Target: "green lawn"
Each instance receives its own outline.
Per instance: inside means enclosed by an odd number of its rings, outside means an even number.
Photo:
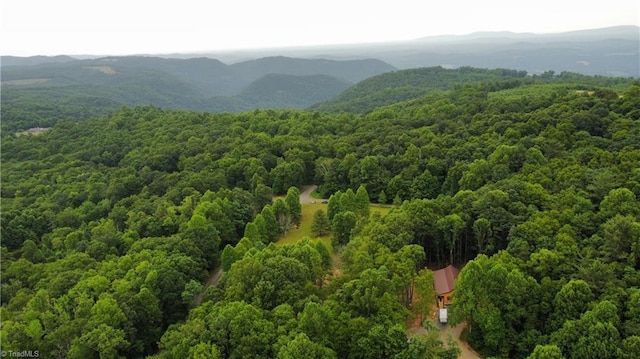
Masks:
[[[325,241],[329,249],[331,249],[331,234],[320,237],[314,237],[311,232],[312,223],[314,212],[321,208],[326,214],[327,204],[319,203],[313,203],[311,204],[302,204],[302,213],[300,226],[297,228],[293,228],[287,232],[287,234],[279,239],[276,243],[278,245],[282,245],[294,243],[305,237],[309,237],[313,239],[319,239]]]
[[[322,240],[330,250],[332,250],[331,241],[332,235],[330,234],[320,237],[316,237],[312,235],[311,230],[314,213],[319,209],[327,211],[327,204],[319,203],[312,203],[310,204],[302,204],[302,214],[300,226],[292,229],[284,236],[279,239],[276,243],[278,245],[284,245],[294,243],[305,237],[309,237],[315,240]],[[383,207],[372,205],[371,208],[371,213],[379,212],[383,216],[389,213],[391,207]]]

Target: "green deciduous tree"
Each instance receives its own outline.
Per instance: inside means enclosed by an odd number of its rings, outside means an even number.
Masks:
[[[466,320],[472,334],[470,338],[472,344],[480,345],[486,354],[508,356],[529,354],[533,348],[522,348],[515,345],[522,341],[521,334],[525,332],[525,328],[534,328],[538,322],[538,315],[540,286],[535,280],[518,269],[514,264],[515,260],[503,251],[491,258],[481,255],[466,265],[462,270],[456,282],[455,299],[453,303],[451,319],[452,323],[458,323]]]
[[[212,221],[208,220],[203,216],[198,214],[194,214],[191,219],[187,222],[186,227],[183,233],[184,238],[190,239],[202,252],[205,259],[209,265],[212,265],[219,252],[220,241],[219,233]]]
[[[272,180],[272,184],[273,192],[277,194],[284,193],[288,188],[297,187],[303,184],[304,173],[304,169],[303,165],[296,161],[292,162],[280,161],[270,172],[269,174]]]
[[[620,215],[616,215],[603,224],[604,233],[604,243],[603,248],[611,260],[628,264],[636,268],[640,267],[640,222],[637,222],[633,216],[629,215],[624,217]]]
[[[320,344],[312,342],[304,333],[299,333],[291,340],[288,343],[281,347],[277,354],[277,358],[282,359],[295,359],[299,358],[322,359],[332,359],[337,358],[336,353],[332,350]]]
[[[230,301],[244,301],[264,309],[271,309],[283,303],[294,304],[304,296],[306,284],[313,279],[312,270],[298,260],[271,250],[267,251],[262,250],[253,255],[247,255],[233,264],[227,275],[227,285],[225,292],[226,299]],[[321,259],[318,253],[318,260],[320,266]]]
[[[626,188],[618,188],[612,190],[605,196],[600,205],[600,215],[605,218],[609,218],[613,217],[617,214],[624,216],[628,215],[635,216],[640,215],[640,205],[635,194]]]
[[[563,355],[561,350],[555,345],[537,345],[532,353],[526,359],[566,359]]]
[[[420,270],[413,281],[415,289],[416,298],[413,305],[421,316],[423,318],[429,315],[433,304],[433,300],[436,296],[434,284],[433,272],[427,268]]]
[[[348,211],[346,212],[342,212],[335,215],[332,221],[332,230],[334,237],[334,246],[338,246],[347,244],[350,238],[352,229],[355,228],[357,217],[353,212]]]
[[[184,302],[187,306],[192,307],[196,304],[195,299],[198,294],[202,291],[203,285],[198,281],[194,280],[190,280],[185,286],[184,290],[181,295]]]
[[[551,339],[551,343],[558,346],[568,358],[617,358],[622,354],[620,348],[621,342],[621,338],[616,326],[619,321],[616,305],[606,300],[595,305],[593,309],[582,314],[579,319],[571,320],[566,321],[560,329],[552,334]]]
[[[458,237],[460,233],[465,226],[464,222],[459,215],[454,213],[446,216],[438,220],[436,224],[438,228],[442,232],[446,242],[449,248],[449,263],[453,265],[454,256],[454,252],[456,245],[458,241]]]
[[[588,308],[588,306],[595,298],[588,284],[582,280],[571,280],[561,288],[561,289],[556,295],[553,302],[553,312],[550,318],[550,323],[553,330],[560,328],[566,321],[578,319],[583,312]]]
[[[630,336],[622,340],[621,355],[621,359],[627,359],[638,358],[640,355],[640,336],[634,335],[636,336]]]

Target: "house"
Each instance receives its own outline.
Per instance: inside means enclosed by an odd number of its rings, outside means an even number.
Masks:
[[[439,270],[433,271],[434,281],[434,285],[437,296],[437,304],[439,309],[445,308],[451,304],[451,297],[454,291],[455,287],[455,281],[460,271],[455,267],[450,265],[445,268]]]

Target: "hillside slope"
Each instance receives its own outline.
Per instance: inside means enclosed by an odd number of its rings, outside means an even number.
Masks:
[[[292,58],[282,56],[268,57],[237,63],[229,66],[238,73],[252,81],[262,77],[268,74],[280,74],[304,76],[309,75],[323,74],[345,80],[354,83],[379,74],[395,70],[396,68],[382,61],[374,59],[348,60],[341,61],[322,59],[310,59]]]
[[[318,103],[308,107],[312,110],[332,112],[367,113],[377,108],[400,102],[419,98],[434,92],[450,90],[462,85],[482,83],[487,89],[508,88],[537,81],[570,83],[583,86],[588,85],[598,85],[611,86],[621,89],[633,82],[632,78],[595,77],[566,72],[556,75],[551,71],[538,75],[529,76],[526,71],[464,67],[453,69],[446,69],[440,66],[432,67],[409,69],[390,72],[378,75],[357,83],[337,96],[324,102]]]
[[[251,83],[248,87],[244,89],[235,97],[253,106],[264,108],[284,107],[286,108],[303,109],[315,103],[329,99],[337,95],[349,87],[351,83],[331,76],[323,75],[313,75],[301,76],[277,74],[269,74]]]
[[[291,59],[282,57],[259,59],[231,65],[210,58],[172,59],[152,57],[130,56],[80,60],[65,58],[28,58],[24,59],[6,58],[9,64],[23,63],[21,65],[1,66],[2,86],[2,109],[3,127],[13,129],[50,126],[62,119],[80,120],[86,115],[97,116],[107,114],[124,106],[153,105],[160,107],[214,112],[250,110],[260,107],[283,108],[290,107],[301,108],[336,95],[350,84],[396,68],[377,60],[332,61],[324,60]],[[270,93],[276,94],[280,91],[289,92],[288,96],[271,96],[260,91],[269,91],[269,82],[273,85],[277,78],[265,76],[274,74],[289,75],[279,79],[279,88]],[[296,93],[303,96],[294,99]],[[313,77],[320,75],[328,77]]]
[[[365,113],[379,107],[423,96],[437,90],[451,90],[454,86],[464,83],[474,83],[486,81],[500,81],[510,79],[521,79],[526,76],[526,72],[500,69],[496,70],[490,70],[474,68],[464,68],[453,70],[449,70],[439,67],[409,69],[385,73],[368,79],[356,84],[334,98],[324,102],[311,106],[310,109],[322,111]]]

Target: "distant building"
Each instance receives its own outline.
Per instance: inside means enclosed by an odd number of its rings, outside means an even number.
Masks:
[[[451,303],[451,297],[454,291],[455,287],[455,281],[460,271],[455,267],[450,265],[445,268],[439,270],[433,271],[434,281],[434,285],[437,296],[437,304],[439,309],[448,307]]]

